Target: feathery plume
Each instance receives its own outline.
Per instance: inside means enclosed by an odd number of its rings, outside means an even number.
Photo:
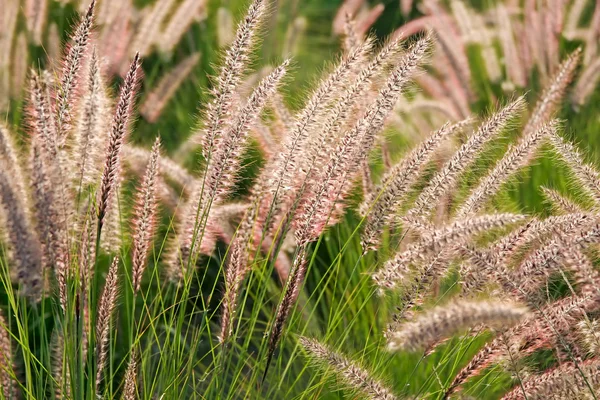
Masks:
[[[527,83],[525,72],[521,64],[521,60],[519,56],[513,34],[514,30],[512,26],[509,13],[507,9],[503,4],[499,4],[496,8],[498,23],[498,31],[503,51],[507,73],[512,82],[513,83],[520,87],[525,87]],[[537,125],[532,128],[537,128]]]
[[[587,351],[592,354],[597,355],[600,351],[600,321],[596,319],[590,320],[586,319],[579,322],[577,325],[578,330]]]
[[[577,106],[583,106],[589,98],[594,92],[600,77],[600,58],[597,58],[583,70],[575,86],[572,91],[571,98],[572,102]]]
[[[137,362],[135,356],[136,355],[132,355],[127,367],[125,374],[124,382],[123,395],[123,400],[137,400]]]
[[[107,128],[107,109],[108,101],[106,94],[96,50],[94,48],[89,63],[89,67],[87,81],[87,85],[83,96],[81,108],[74,133],[75,148],[74,151],[74,161],[76,168],[76,174],[77,186],[79,190],[96,179],[100,171],[99,161],[101,156],[98,149],[107,147],[104,138]]]
[[[128,128],[128,124],[136,90],[137,76],[140,63],[139,55],[136,54],[132,62],[123,84],[110,131],[110,136],[106,152],[106,160],[101,180],[101,184],[97,201],[98,205],[97,218],[98,216],[98,234],[100,234],[111,198],[115,190],[115,183],[117,183],[120,172],[121,150],[127,134]]]
[[[352,111],[361,97],[361,95],[368,87],[371,82],[373,77],[378,75],[386,65],[390,63],[390,58],[395,59],[401,50],[402,40],[395,39],[386,44],[376,55],[371,62],[364,66],[349,88],[341,93],[340,98],[336,100],[336,104],[326,117],[318,136],[314,136],[309,144],[309,157],[305,163],[310,174],[315,168],[315,163],[323,164],[326,163],[331,151],[333,151],[341,130],[344,125],[352,115]]]
[[[327,347],[316,340],[300,336],[299,341],[302,346],[316,362],[321,363],[332,368],[339,377],[343,379],[345,385],[351,389],[364,395],[369,399],[376,400],[392,400],[397,398],[390,389],[364,369],[354,362]]]
[[[162,32],[158,44],[160,49],[164,52],[172,52],[173,50],[190,26],[206,8],[207,4],[206,0],[184,0],[177,8]]]
[[[419,259],[423,260],[434,253],[438,253],[443,249],[449,246],[456,246],[463,243],[468,239],[475,234],[489,230],[496,227],[500,227],[515,223],[524,219],[524,216],[512,214],[496,214],[477,217],[462,221],[458,221],[432,232],[429,236],[425,237],[420,241],[412,245],[404,251],[397,254],[393,259],[389,261],[378,271],[372,276],[378,286],[389,288],[394,288],[397,284],[405,279],[404,272],[409,264]]]
[[[219,145],[214,151],[209,164],[204,184],[210,200],[217,202],[229,193],[235,181],[235,175],[239,168],[240,157],[248,138],[250,128],[258,118],[269,99],[276,91],[286,73],[290,61],[286,60],[258,84],[249,98],[245,106],[241,108],[228,129],[220,140]]]
[[[485,200],[497,193],[503,183],[520,168],[528,164],[529,160],[541,144],[543,139],[556,132],[558,128],[558,121],[554,120],[546,124],[541,125],[538,129],[531,133],[524,136],[517,145],[513,146],[508,149],[501,160],[497,162],[494,168],[471,193],[469,197],[461,207],[457,213],[457,218],[463,218],[470,214],[476,213],[484,204]]]
[[[215,87],[213,91],[213,100],[207,107],[205,126],[202,132],[202,151],[205,158],[210,160],[210,156],[228,127],[228,122],[233,106],[234,90],[238,85],[250,59],[250,54],[253,49],[256,40],[255,35],[264,18],[266,7],[264,0],[254,0],[251,4],[245,18],[238,26],[235,40],[226,53],[225,61],[220,74],[217,78]]]
[[[531,400],[554,399],[567,399],[586,398],[586,395],[593,394],[595,390],[600,384],[600,362],[596,359],[591,359],[575,364],[571,363],[567,363],[553,369],[541,375],[533,375],[529,377],[509,393],[502,398],[504,400],[522,400],[527,399]]]
[[[161,156],[158,162],[160,173],[167,179],[171,181],[185,190],[188,190],[196,185],[196,177],[192,176],[188,171],[170,158],[166,156]],[[125,144],[122,149],[125,160],[126,158],[133,168],[137,165],[147,165],[151,157],[151,152],[146,149]]]
[[[25,186],[26,185],[19,159],[18,159],[14,141],[11,133],[7,127],[4,124],[0,123],[0,160],[4,160],[6,162],[6,166],[10,171],[12,177],[12,181],[16,186],[21,196],[21,200],[26,204],[28,196]],[[27,212],[26,208],[24,211]]]
[[[102,227],[102,234],[100,242],[101,249],[107,253],[117,254],[123,243],[123,238],[129,225],[127,224],[123,215],[123,204],[121,203],[124,196],[123,187],[123,177],[121,174],[117,174],[113,188],[113,193],[108,203],[107,210]]]
[[[408,190],[416,180],[418,176],[418,172],[427,162],[443,139],[466,126],[470,121],[466,120],[455,124],[446,124],[434,133],[425,141],[394,167],[383,177],[381,185],[369,195],[361,205],[361,214],[367,217],[365,227],[361,239],[364,250],[377,248],[383,228],[393,217],[394,213]]]
[[[497,264],[503,264],[508,262],[511,257],[526,246],[536,241],[540,241],[543,237],[560,232],[568,232],[581,227],[590,222],[591,219],[589,214],[581,212],[562,216],[551,216],[542,220],[533,219],[525,225],[507,235],[492,246],[491,253]]]
[[[42,255],[40,249],[41,245],[30,225],[29,220],[22,203],[22,194],[12,183],[14,178],[11,174],[10,165],[3,160],[0,164],[0,204],[2,207],[3,221],[7,230],[9,243],[12,250],[12,254],[11,259],[13,260],[18,281],[22,283],[27,293],[36,297],[40,294],[42,279],[41,269],[42,261]]]
[[[279,156],[265,169],[271,171],[270,187],[272,193],[264,199],[261,208],[271,208],[270,216],[271,220],[267,222],[266,228],[270,231],[275,227],[271,225],[277,218],[282,210],[281,204],[282,200],[279,191],[290,188],[294,179],[293,173],[297,168],[300,161],[304,159],[302,155],[306,143],[309,138],[309,128],[313,126],[318,116],[324,112],[326,103],[330,100],[335,90],[352,71],[362,64],[371,47],[371,42],[365,42],[345,56],[332,72],[320,83],[305,106],[297,116],[293,125],[283,142]]]
[[[464,329],[481,324],[494,327],[504,327],[515,324],[527,315],[528,309],[514,304],[507,303],[484,301],[476,302],[462,301],[451,304],[437,307],[416,318],[414,321],[406,323],[400,330],[390,334],[387,348],[391,351],[405,350],[410,351],[415,351],[419,349],[426,348],[443,338],[454,335]]]
[[[591,299],[595,301],[600,301],[600,272],[597,272],[588,256],[586,256],[582,250],[575,247],[565,248],[564,259],[565,257],[564,263],[566,267],[572,271],[574,281],[577,285],[578,290],[581,296]]]
[[[11,95],[16,98],[20,98],[25,86],[27,78],[28,52],[28,44],[27,39],[24,33],[20,33],[17,37],[11,69],[12,78],[11,83]]]
[[[374,142],[375,135],[382,129],[385,119],[396,103],[401,93],[402,89],[422,60],[430,47],[431,40],[429,35],[414,45],[391,74],[377,98],[366,111],[365,116],[357,121],[353,128],[346,132],[326,165],[322,174],[317,177],[318,186],[309,194],[310,202],[299,210],[295,223],[296,229],[296,237],[299,244],[305,244],[313,240],[321,234],[326,225],[334,206],[343,190],[348,175],[357,168],[366,157]]]
[[[0,313],[0,387],[5,399],[12,399],[16,394],[15,386],[10,374],[13,369],[14,361],[12,351],[11,336],[8,330],[8,326],[4,317],[3,313]]]
[[[572,170],[574,174],[581,184],[586,193],[590,195],[595,202],[600,204],[600,174],[592,167],[584,162],[577,149],[571,144],[556,134],[552,134],[550,137],[551,143],[560,156],[569,166]]]
[[[259,116],[271,95],[276,91],[285,74],[290,61],[286,60],[262,81],[255,89],[244,107],[239,110],[238,114],[226,133],[220,140],[219,146],[215,149],[204,178],[195,188],[183,213],[184,219],[183,233],[177,238],[177,246],[171,255],[170,270],[171,279],[179,280],[181,270],[180,266],[182,260],[184,266],[189,267],[188,263],[195,258],[205,239],[200,233],[203,227],[210,223],[210,210],[212,205],[217,205],[228,196],[236,180],[236,176],[249,133],[249,129]]]
[[[146,266],[149,251],[153,238],[156,227],[156,213],[157,209],[156,196],[156,179],[159,172],[160,138],[157,137],[152,149],[152,154],[139,192],[137,197],[135,214],[132,265],[132,284],[134,289],[134,293],[140,290],[142,276]]]
[[[582,213],[583,209],[578,205],[566,197],[561,194],[556,190],[541,186],[540,188],[545,198],[548,200],[555,210],[564,214],[577,213]]]
[[[351,13],[346,13],[344,22],[343,27],[343,43],[344,51],[348,52],[355,48],[361,42],[362,38],[359,37],[356,31],[356,21]]]
[[[42,38],[46,21],[47,21],[48,4],[48,0],[25,0],[24,13],[26,20],[27,29],[28,29],[35,44],[40,45],[42,44]]]
[[[51,23],[49,27],[46,48],[47,56],[48,60],[59,60],[61,56],[62,47],[61,41],[61,37],[56,23]]]
[[[436,199],[439,199],[453,187],[457,181],[459,175],[472,163],[477,154],[479,154],[485,145],[500,133],[509,123],[525,106],[524,97],[520,97],[492,116],[484,123],[480,127],[461,147],[436,175],[432,179],[429,185],[420,194],[414,206],[408,213],[410,215],[416,215],[425,214],[435,207],[437,203]]]
[[[52,371],[54,382],[53,389],[54,387],[54,396],[56,400],[61,400],[65,398],[69,398],[71,396],[70,389],[70,374],[68,364],[65,360],[64,343],[64,335],[57,328],[53,331],[51,340],[52,352]]]
[[[230,45],[233,41],[235,37],[234,22],[233,17],[230,10],[226,7],[219,7],[217,11],[217,19],[218,23],[217,28],[217,33],[218,45],[222,48]]]
[[[164,108],[193,69],[200,59],[200,53],[194,53],[183,60],[176,66],[162,77],[155,87],[147,96],[140,109],[140,114],[146,118],[150,122],[155,122],[158,118]]]
[[[68,234],[67,229],[70,208],[65,193],[60,190],[65,189],[62,185],[62,172],[60,160],[61,156],[51,107],[47,76],[40,77],[33,71],[31,82],[31,112],[33,121],[34,133],[31,143],[31,155],[30,162],[32,191],[38,229],[41,235],[44,264],[53,266],[58,282],[61,305],[66,309],[66,284],[69,254]]]
[[[277,309],[274,320],[272,324],[269,336],[267,360],[263,380],[267,373],[272,358],[282,335],[285,324],[297,299],[308,267],[308,263],[306,246],[299,246],[294,257],[294,262],[287,281],[283,297]]]
[[[243,220],[231,244],[229,258],[225,271],[225,291],[222,302],[221,331],[218,339],[221,344],[225,343],[232,333],[234,320],[240,288],[243,281],[249,270],[248,261],[249,241],[251,241],[253,225],[256,215],[256,204],[251,206]]]
[[[162,24],[175,2],[174,0],[161,0],[155,2],[139,24],[133,37],[129,48],[140,53],[140,57],[145,57],[150,54],[152,47],[160,38],[158,33]],[[186,26],[183,32],[188,29]]]
[[[56,209],[56,195],[51,182],[46,172],[48,168],[46,163],[43,159],[40,148],[36,142],[32,142],[31,149],[31,180],[33,196],[33,204],[35,207],[38,230],[41,236],[43,255],[43,261],[46,266],[53,266],[58,283],[59,295],[61,305],[66,311],[67,301],[67,288],[68,248],[63,235],[60,214]]]
[[[531,115],[524,129],[524,136],[539,128],[539,126],[550,118],[562,101],[568,86],[572,80],[576,69],[580,62],[582,50],[579,48],[572,53],[566,59],[560,66],[559,70],[553,78],[550,85],[546,88]]]
[[[491,363],[492,360],[502,353],[498,346],[487,344],[473,357],[472,357],[468,364],[460,370],[451,383],[446,389],[444,393],[445,397],[443,398],[447,398],[452,394],[458,391],[463,383],[469,378],[478,374]]]
[[[71,39],[72,42],[65,58],[61,77],[56,98],[56,116],[57,136],[62,147],[65,137],[70,133],[71,111],[74,101],[72,97],[77,87],[79,74],[85,52],[88,44],[90,32],[93,22],[93,17],[95,2],[96,0],[91,1],[86,13],[81,20]]]
[[[600,224],[596,223],[590,226],[584,224],[582,228],[577,229],[577,221],[573,221],[572,225],[562,228],[567,235],[558,235],[526,258],[522,262],[513,272],[511,278],[511,284],[518,283],[519,292],[532,293],[537,289],[540,284],[551,272],[556,270],[556,265],[559,260],[565,257],[565,253],[563,249],[571,247],[583,247],[587,244],[596,243],[600,240]]]
[[[110,328],[110,321],[115,308],[118,289],[118,274],[119,258],[115,257],[112,262],[106,277],[104,288],[99,301],[96,325],[96,353],[97,361],[96,366],[97,370],[96,375],[96,386],[97,390],[102,379],[103,371],[107,360],[108,352],[107,348],[108,344]]]
[[[32,119],[32,124],[35,131],[35,139],[40,145],[46,156],[51,159],[56,159],[58,154],[58,140],[54,118],[51,108],[51,99],[49,93],[48,82],[45,77],[41,77],[33,70],[31,71],[30,94],[30,103],[31,107],[30,112]]]

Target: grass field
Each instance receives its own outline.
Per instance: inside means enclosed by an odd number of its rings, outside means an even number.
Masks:
[[[495,26],[503,2],[466,2],[474,25],[484,19],[493,41],[465,35],[454,2],[441,2],[442,13],[417,0],[405,14],[402,1],[384,2],[385,10],[369,28],[376,46],[353,30],[376,4],[364,4],[344,36],[332,33],[332,23],[342,2],[317,0],[229,1],[136,1],[107,18],[116,2],[97,0],[91,34],[83,33],[86,7],[71,2],[0,0],[13,33],[0,36],[9,60],[0,65],[6,100],[0,132],[0,209],[2,241],[0,264],[0,398],[247,399],[538,398],[596,398],[600,377],[596,334],[600,279],[596,270],[600,197],[597,90],[578,103],[575,89],[597,84],[594,21],[600,20],[600,8],[591,2],[564,2],[564,20],[582,5],[574,36],[566,28],[540,45],[548,53],[507,54],[506,25]],[[138,114],[165,76],[195,52],[200,57],[154,121]],[[497,162],[529,138],[532,145],[513,157],[471,210],[461,208]],[[527,42],[528,2],[511,2],[514,47]],[[148,33],[149,49],[135,65],[135,35],[160,6],[170,4]],[[191,8],[180,16],[189,24],[173,47],[163,49],[169,20],[180,6]],[[432,31],[433,39],[420,32],[403,42],[385,41],[397,31],[422,22]],[[62,70],[58,60],[50,60],[52,23],[67,46]],[[551,0],[531,6],[541,18],[554,18]],[[24,37],[28,72],[19,71],[19,33]],[[489,63],[490,48],[500,61],[500,75],[494,79]],[[526,84],[519,85],[511,62],[522,61]],[[424,83],[428,76],[446,93],[437,97]],[[416,328],[416,343],[392,345]],[[120,18],[132,18],[119,35],[111,36]],[[553,188],[565,198],[548,199],[540,187]],[[454,123],[469,115],[469,125],[441,125],[449,118]],[[41,41],[36,40],[35,20],[43,22]],[[442,21],[454,23],[456,37],[449,35]],[[371,244],[365,238],[370,228],[378,233]],[[48,4],[43,19],[35,5]],[[316,350],[302,337],[317,340]],[[231,47],[219,45],[227,35]],[[22,88],[14,83],[26,75]]]

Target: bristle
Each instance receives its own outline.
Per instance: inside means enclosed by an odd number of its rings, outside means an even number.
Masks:
[[[515,146],[511,146],[506,152],[503,157],[495,166],[492,170],[471,193],[469,197],[457,212],[456,218],[462,218],[475,213],[484,205],[485,201],[497,193],[501,186],[519,169],[527,165],[534,153],[540,146],[545,138],[552,134],[556,134],[559,123],[555,120],[547,124],[543,124],[536,130],[530,134],[526,134]]]
[[[66,286],[68,262],[67,258],[68,256],[67,247],[64,241],[62,220],[59,213],[56,208],[56,194],[51,181],[47,173],[48,165],[44,160],[39,146],[33,141],[31,148],[31,179],[33,202],[35,209],[38,228],[38,233],[42,242],[43,258],[43,263],[45,267],[54,267],[55,272],[58,283],[60,304],[66,310],[67,301]]]
[[[97,202],[98,206],[97,212],[98,220],[98,231],[101,231],[111,198],[113,197],[116,183],[120,174],[121,150],[128,131],[128,124],[136,90],[137,78],[138,71],[140,64],[140,60],[138,55],[136,55],[131,65],[122,87],[112,124],[109,141],[106,151],[105,164],[101,180]]]
[[[532,113],[524,129],[524,134],[526,135],[539,128],[539,126],[550,119],[563,100],[568,86],[572,80],[576,69],[580,62],[582,50],[579,48],[571,53],[561,65],[557,73],[553,78],[550,85],[546,88]]]
[[[592,167],[584,162],[577,149],[571,144],[556,134],[552,134],[550,138],[552,144],[561,157],[569,166],[587,194],[593,198],[595,202],[600,204],[600,174]]]
[[[452,157],[444,166],[441,171],[434,176],[429,184],[420,194],[413,208],[408,211],[409,215],[418,215],[425,214],[434,208],[437,203],[436,199],[440,198],[455,186],[459,176],[472,163],[474,159],[483,149],[486,144],[501,133],[509,123],[525,106],[524,97],[520,97],[508,105],[488,119],[468,140]]]
[[[99,300],[98,309],[96,320],[96,387],[99,391],[99,386],[102,379],[104,367],[107,361],[108,353],[107,347],[110,334],[110,322],[116,305],[116,301],[118,290],[118,276],[119,258],[115,257],[112,262],[106,277],[104,288],[101,296]]]
[[[300,336],[299,341],[302,346],[316,362],[323,364],[333,369],[336,374],[342,379],[347,387],[353,391],[360,393],[369,399],[376,400],[392,400],[398,398],[386,385],[374,377],[366,370],[347,358],[315,340]]]
[[[544,196],[551,204],[555,211],[565,214],[574,213],[581,213],[584,211],[580,206],[558,192],[558,191],[542,186],[540,188]]]
[[[134,225],[134,232],[132,262],[132,285],[135,293],[139,291],[144,270],[148,261],[148,254],[152,244],[156,227],[156,214],[157,210],[156,195],[156,182],[159,166],[160,144],[160,138],[157,138],[152,149],[152,154],[140,189],[137,195]]]
[[[196,184],[196,177],[192,176],[187,170],[170,158],[166,156],[161,156],[159,160],[159,169],[161,174],[166,178],[187,191]],[[151,157],[151,152],[140,147],[135,147],[126,143],[122,150],[124,157],[133,167],[137,165],[147,165]]]
[[[107,111],[108,101],[104,84],[101,74],[98,57],[95,48],[90,59],[86,86],[79,115],[74,132],[74,140],[75,144],[74,153],[75,175],[76,187],[79,192],[87,185],[93,182],[98,176],[100,172],[99,162],[101,158],[100,149],[107,147],[104,138],[109,127]]]
[[[183,60],[161,78],[155,87],[147,96],[140,108],[140,114],[144,116],[149,122],[155,122],[159,117],[162,111],[198,62],[200,58],[200,53],[194,53]]]
[[[362,95],[370,85],[373,79],[381,75],[385,66],[389,64],[391,60],[397,59],[401,49],[402,41],[398,39],[391,41],[384,46],[369,63],[364,66],[349,88],[341,92],[340,98],[336,102],[332,110],[326,115],[319,135],[313,138],[309,144],[309,154],[310,158],[305,162],[307,169],[311,170],[316,169],[314,163],[324,164],[335,147],[339,139],[339,135],[342,128],[352,116],[352,111],[359,101]]]
[[[373,275],[376,284],[385,288],[393,288],[401,281],[405,279],[402,273],[410,263],[416,260],[424,260],[429,256],[449,246],[456,246],[463,243],[469,239],[472,235],[492,229],[496,227],[500,227],[515,223],[524,219],[524,216],[509,214],[498,214],[472,218],[467,220],[461,220],[435,231],[428,237],[424,237],[421,241],[414,244],[404,251],[397,254],[393,259],[388,261],[382,268]]]
[[[365,199],[361,206],[362,215],[368,217],[361,238],[364,250],[377,248],[384,226],[391,221],[393,215],[408,190],[414,183],[418,177],[418,171],[424,166],[443,139],[470,123],[469,119],[456,124],[446,124],[435,132],[431,136],[388,172],[382,179],[381,185],[372,192],[369,197]]]
[[[125,374],[123,390],[123,400],[134,400],[138,399],[137,392],[137,373],[138,365],[136,360],[135,355],[132,355],[128,364]]]
[[[33,41],[38,45],[42,45],[42,37],[44,32],[44,28],[47,20],[48,6],[48,0],[26,0],[24,7],[24,14],[26,18],[27,29],[31,34]]]
[[[596,319],[591,320],[587,319],[579,322],[577,326],[579,333],[587,351],[592,354],[597,356],[600,351],[600,321]]]
[[[166,25],[161,34],[158,44],[161,51],[168,53],[172,52],[190,26],[197,19],[199,14],[203,13],[207,6],[206,1],[196,0],[183,0],[178,6]]]
[[[469,362],[466,366],[462,368],[444,392],[445,399],[460,389],[461,385],[465,383],[467,379],[478,374],[480,372],[487,367],[494,358],[502,352],[495,346],[485,345]]]
[[[59,332],[60,327],[57,326],[53,332],[51,340],[52,354],[52,373],[54,381],[54,396],[56,400],[61,400],[71,396],[70,389],[70,377],[69,364],[65,359],[64,337],[61,331]]]
[[[91,1],[86,13],[81,20],[71,39],[71,43],[65,58],[61,77],[56,98],[56,115],[57,133],[59,142],[62,146],[65,138],[70,132],[71,115],[74,103],[73,95],[76,90],[78,85],[79,71],[83,63],[83,58],[85,54],[89,39],[90,32],[92,28],[94,8],[96,0]]]
[[[233,324],[237,308],[237,303],[241,285],[249,270],[248,262],[249,242],[252,237],[252,231],[254,222],[256,215],[256,204],[251,204],[250,209],[246,211],[246,216],[244,217],[236,235],[231,244],[229,251],[229,259],[225,269],[225,291],[221,307],[222,311],[221,320],[221,331],[218,338],[220,343],[224,344],[231,335],[233,331]]]
[[[204,237],[202,228],[210,222],[210,216],[211,207],[219,205],[230,193],[236,181],[242,155],[247,143],[250,128],[259,116],[271,95],[276,91],[278,86],[285,75],[289,62],[286,60],[259,84],[255,89],[244,107],[239,110],[231,125],[220,139],[219,147],[215,149],[204,177],[192,193],[183,212],[183,231],[177,239],[177,246],[172,253],[169,270],[173,272],[180,270],[181,262],[187,268],[190,261],[194,260],[203,244]],[[170,277],[177,280],[179,273]]]
[[[235,38],[234,20],[231,11],[226,7],[219,7],[217,11],[217,34],[218,44],[221,48],[229,46]],[[285,51],[283,54],[287,54]]]
[[[502,398],[504,400],[562,399],[571,399],[588,398],[589,394],[593,394],[592,390],[600,385],[600,365],[597,359],[591,359],[574,364],[572,363],[567,363],[550,370],[543,374],[531,376]]]
[[[426,37],[415,44],[391,74],[376,100],[368,108],[364,117],[358,120],[352,129],[347,131],[331,156],[322,173],[317,175],[315,188],[306,195],[308,201],[306,205],[300,209],[294,223],[296,230],[295,234],[299,244],[305,244],[315,239],[323,232],[334,206],[339,199],[350,174],[357,169],[361,162],[366,159],[375,139],[375,135],[382,129],[385,119],[396,103],[404,86],[408,81],[415,70],[422,61],[430,46],[430,38]]]
[[[47,58],[53,62],[60,59],[62,50],[61,46],[61,37],[56,23],[51,23],[48,32],[47,43],[45,47],[47,54]]]
[[[489,326],[504,327],[514,324],[527,315],[527,309],[513,304],[498,302],[471,302],[464,301],[437,307],[416,318],[414,321],[404,324],[400,330],[391,334],[388,343],[388,350],[393,351],[403,350],[410,351],[426,348],[440,339],[453,335],[467,328],[482,324]]]
[[[499,4],[496,9],[498,22],[498,32],[500,36],[500,40],[502,47],[508,76],[512,83],[520,87],[526,87],[527,81],[517,48],[513,34],[514,28],[510,25],[512,25],[509,13],[507,9],[503,4]],[[537,130],[537,125],[532,127]],[[525,132],[530,133],[527,129]]]
[[[250,6],[244,20],[239,24],[235,39],[227,53],[221,72],[216,81],[213,101],[209,103],[206,115],[205,126],[202,132],[202,149],[204,157],[209,160],[223,133],[228,127],[228,121],[233,108],[234,90],[238,85],[250,59],[250,54],[254,47],[256,33],[263,21],[266,10],[265,0],[254,0]]]
[[[272,193],[266,197],[261,208],[271,209],[269,216],[270,220],[265,228],[272,232],[275,228],[274,224],[286,210],[282,209],[282,199],[285,195],[279,192],[292,186],[294,172],[303,159],[302,155],[309,137],[310,130],[318,116],[324,112],[326,104],[331,98],[332,93],[357,66],[361,65],[372,44],[368,42],[360,46],[348,54],[325,79],[321,82],[308,101],[303,109],[299,112],[291,129],[282,142],[282,149],[279,154],[267,168],[271,172],[270,184]]]
[[[14,375],[14,359],[12,351],[11,336],[6,320],[4,317],[3,313],[0,313],[0,389],[6,399],[13,399],[17,394],[15,384],[11,375]]]
[[[293,265],[287,281],[283,297],[278,306],[271,328],[269,335],[267,359],[265,376],[272,358],[283,333],[283,330],[300,292],[308,266],[307,251],[305,246],[300,246],[296,252]]]
[[[147,57],[151,52],[153,45],[159,44],[161,38],[160,37],[161,27],[175,2],[174,0],[160,0],[153,3],[148,12],[140,22],[131,41],[129,48],[140,53],[140,57]]]
[[[25,88],[27,78],[28,64],[28,44],[27,39],[24,33],[20,33],[17,37],[11,69],[12,78],[11,83],[11,95],[15,98],[20,98]]]
[[[2,220],[7,228],[7,234],[12,253],[11,257],[14,263],[17,278],[23,285],[26,293],[34,297],[38,297],[41,292],[42,278],[42,273],[41,269],[42,261],[41,245],[34,231],[31,226],[22,201],[22,193],[11,184],[12,180],[10,173],[10,167],[3,160],[0,164],[0,203],[2,207]]]
[[[26,183],[20,161],[19,160],[17,151],[12,134],[7,127],[0,123],[0,160],[6,161],[6,166],[9,168],[13,183],[15,184],[21,196],[21,200],[24,204],[28,204],[28,194],[25,188],[26,187]],[[27,214],[27,208],[23,211]]]

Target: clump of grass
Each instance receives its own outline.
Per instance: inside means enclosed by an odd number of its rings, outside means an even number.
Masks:
[[[407,44],[397,37],[380,45],[348,16],[345,20],[345,51],[334,65],[327,69],[296,112],[286,107],[281,91],[292,72],[287,58],[253,84],[247,78],[268,10],[266,1],[254,0],[240,23],[223,60],[197,127],[177,155],[201,145],[197,169],[190,171],[162,152],[159,138],[150,152],[127,143],[133,124],[142,59],[135,49],[113,108],[101,63],[105,47],[94,33],[95,3],[91,3],[77,25],[60,70],[31,70],[27,131],[22,148],[15,145],[8,128],[0,127],[0,200],[4,249],[0,272],[6,320],[0,318],[1,383],[6,398],[17,392],[36,398],[141,398],[312,397],[330,392],[326,379],[314,374],[295,353],[298,342],[316,360],[331,367],[349,389],[370,398],[437,395],[447,398],[477,386],[472,379],[494,364],[517,380],[497,388],[509,398],[527,398],[568,390],[579,395],[595,390],[597,356],[590,332],[600,301],[591,250],[600,240],[596,206],[587,208],[546,189],[549,198],[559,206],[562,214],[544,218],[517,213],[495,200],[518,171],[529,166],[548,141],[575,175],[577,185],[596,202],[598,195],[598,172],[558,133],[563,124],[553,118],[581,59],[580,50],[550,68],[556,71],[526,122],[518,121],[528,108],[524,97],[515,97],[471,130],[472,117],[458,123],[445,123],[378,178],[369,169],[369,156],[382,146],[382,135],[409,85],[429,57],[434,42],[444,53],[466,100],[471,96],[465,59],[446,36],[428,33]],[[134,41],[146,55],[156,46],[168,52],[186,29],[199,3],[158,1],[140,24],[140,33],[172,15],[160,38],[139,36]],[[397,372],[398,379],[385,379],[307,335],[349,346],[364,342],[363,354],[373,356],[375,366],[406,364],[412,369],[429,368],[426,383]],[[562,364],[555,371],[525,376],[524,362],[546,349]],[[492,167],[486,152],[509,129],[523,134]],[[263,161],[248,167],[252,145],[257,144]],[[151,116],[165,104],[155,98],[155,105],[142,108]],[[162,88],[171,93],[178,79],[169,76]],[[441,148],[460,133],[458,149]],[[40,22],[33,9],[27,11],[32,29]],[[419,363],[411,357],[422,351]],[[135,203],[130,219],[128,203]]]

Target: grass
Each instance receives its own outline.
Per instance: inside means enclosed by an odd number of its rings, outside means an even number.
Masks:
[[[335,369],[316,365],[298,342],[299,336],[313,337],[356,362],[400,397],[442,399],[457,373],[495,334],[480,327],[437,346],[434,352],[389,353],[384,335],[390,317],[405,300],[403,291],[385,292],[374,284],[371,275],[405,247],[412,233],[398,222],[386,227],[379,250],[363,253],[360,237],[366,219],[355,211],[364,194],[355,188],[344,198],[348,212],[308,246],[307,274],[270,366],[268,362],[270,334],[277,310],[285,296],[286,283],[281,281],[276,260],[279,253],[294,261],[299,247],[279,249],[275,243],[248,255],[249,272],[242,285],[231,337],[219,344],[221,308],[225,287],[224,278],[233,247],[219,239],[211,256],[194,254],[182,263],[194,266],[177,285],[165,278],[164,264],[174,233],[180,233],[179,216],[191,194],[184,188],[174,185],[179,197],[176,208],[161,207],[157,233],[147,261],[141,292],[135,292],[132,283],[132,204],[139,187],[138,175],[127,170],[123,190],[117,197],[121,213],[118,234],[123,240],[117,252],[98,251],[98,237],[93,266],[93,278],[86,288],[77,273],[67,279],[66,308],[62,311],[51,272],[40,301],[32,301],[21,293],[10,247],[2,243],[0,262],[0,301],[12,350],[10,357],[0,343],[1,365],[10,378],[0,377],[5,389],[9,380],[26,399],[60,398],[227,399],[250,398],[293,399],[326,399],[359,398],[361,388],[348,387]],[[175,156],[179,147],[192,133],[199,116],[211,100],[209,76],[216,75],[223,56],[218,49],[216,31],[218,6],[228,7],[238,21],[246,11],[245,2],[209,0],[207,19],[194,24],[170,57],[155,53],[144,59],[140,102],[163,74],[192,52],[199,51],[202,56],[191,76],[176,93],[157,122],[152,124],[140,118],[133,122],[129,143],[148,148],[158,133],[163,143],[163,156]],[[339,44],[329,33],[330,22],[339,4],[332,2],[288,0],[269,15],[269,29],[253,63],[255,67],[279,64],[286,55],[281,54],[282,38],[291,22],[301,14],[308,22],[283,92],[291,109],[301,111],[325,59],[333,64]],[[581,184],[547,144],[543,156],[512,178],[484,209],[491,212],[515,212],[544,217],[551,214],[550,206],[543,202],[538,188],[542,185],[554,188],[586,205]],[[585,144],[585,152],[596,165],[599,142],[594,139],[598,124],[595,95],[577,111],[567,102],[557,114],[565,122],[565,138]],[[509,372],[515,365],[494,365],[467,382],[460,394],[480,399],[496,399],[527,380]],[[107,348],[108,359],[99,387],[95,378],[102,347],[96,335],[96,318],[110,264],[119,256],[116,311],[111,314]],[[452,191],[457,203],[464,199],[494,161],[503,155],[518,128],[486,148],[461,178],[457,189]],[[460,260],[451,259],[444,274],[425,293],[415,310],[420,314],[461,294]],[[504,97],[500,83],[488,82],[477,47],[467,50],[478,100],[471,108],[476,115],[497,108],[495,99]],[[238,202],[253,195],[252,178],[273,159],[265,159],[261,145],[253,141],[243,153],[242,177],[232,197]],[[28,149],[31,134],[24,100],[14,98],[4,122],[18,135],[19,150]],[[66,41],[75,7],[51,2],[50,16]],[[556,354],[548,349],[516,360],[540,373],[555,365]],[[405,21],[392,3],[374,28],[379,37],[384,37]],[[412,145],[401,129],[388,128],[393,162],[401,159]],[[175,160],[197,176],[212,164],[196,152]],[[409,196],[413,200],[435,175],[443,158],[430,162]],[[552,300],[567,293],[567,278],[544,282]],[[126,370],[133,360],[137,361],[136,394],[125,391]],[[78,237],[70,236],[73,271],[83,267],[78,255],[81,245]],[[30,59],[41,68],[46,68],[43,47],[31,46]],[[221,223],[232,228],[231,241],[243,233],[240,216]],[[385,172],[377,149],[370,161],[376,179]],[[201,210],[192,215],[200,226],[198,241],[206,233],[206,216]],[[96,203],[96,186],[91,185],[77,201]],[[503,232],[490,231],[478,239],[484,249]],[[519,90],[534,104],[541,91],[540,87]],[[550,348],[572,362],[572,354],[565,355],[558,345]],[[122,78],[112,81],[113,93],[118,93]],[[573,49],[572,43],[562,43],[564,53]],[[262,122],[277,119],[269,112]],[[93,224],[95,215],[82,218]],[[441,226],[452,222],[447,215]],[[115,234],[106,228],[102,236]]]

